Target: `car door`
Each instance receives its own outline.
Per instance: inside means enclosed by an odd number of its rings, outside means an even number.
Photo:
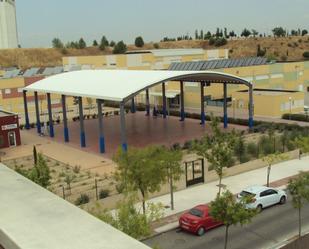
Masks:
[[[270,191],[267,189],[260,193],[260,201],[259,199],[260,205],[261,203],[263,207],[267,207],[267,206],[271,205],[271,199],[272,197],[270,195]]]
[[[273,189],[270,189],[269,192],[269,205],[273,205],[279,202],[280,198],[278,193],[279,192]]]
[[[213,217],[210,216],[208,212],[207,212],[204,219],[205,219],[205,223],[206,229],[209,229],[215,227],[217,225],[217,221],[214,220]]]

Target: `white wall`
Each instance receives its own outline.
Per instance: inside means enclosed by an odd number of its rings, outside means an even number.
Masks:
[[[15,0],[0,0],[0,49],[13,48],[17,48],[18,46],[18,39],[17,30],[16,15]]]

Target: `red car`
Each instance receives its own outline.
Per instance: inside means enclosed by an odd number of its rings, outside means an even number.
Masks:
[[[222,222],[215,221],[209,214],[209,207],[206,205],[198,205],[187,212],[181,215],[179,219],[179,225],[181,229],[194,233],[200,236],[204,234],[206,230],[222,225]]]

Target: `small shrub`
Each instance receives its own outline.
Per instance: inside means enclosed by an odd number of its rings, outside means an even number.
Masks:
[[[102,189],[99,193],[99,199],[103,199],[108,197],[109,196],[109,192],[111,192],[107,189]]]
[[[80,172],[81,166],[79,166],[77,165],[73,167],[73,172],[77,174]]]
[[[185,142],[183,146],[183,149],[190,149],[192,146],[192,142],[193,141],[189,140]]]
[[[64,172],[60,172],[59,175],[59,177],[65,177],[66,175]]]
[[[25,126],[26,125],[20,124],[19,126],[20,130],[23,130]]]
[[[174,143],[171,148],[175,150],[181,149],[181,147],[179,143]]]
[[[76,205],[78,206],[84,204],[89,203],[89,196],[86,194],[81,194],[81,196],[76,199],[75,204]]]
[[[305,59],[309,59],[309,51],[305,51],[303,54],[303,56]]]
[[[154,43],[153,45],[155,49],[159,49],[159,44],[158,43]]]

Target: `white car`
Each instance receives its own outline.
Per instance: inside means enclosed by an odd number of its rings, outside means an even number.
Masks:
[[[271,206],[277,204],[283,204],[285,203],[287,199],[287,195],[285,191],[273,188],[271,188],[264,186],[252,186],[245,189],[240,193],[237,196],[237,197],[239,201],[244,197],[249,197],[253,199],[250,203],[246,204],[247,208],[253,209],[257,209],[260,212],[263,208]]]

